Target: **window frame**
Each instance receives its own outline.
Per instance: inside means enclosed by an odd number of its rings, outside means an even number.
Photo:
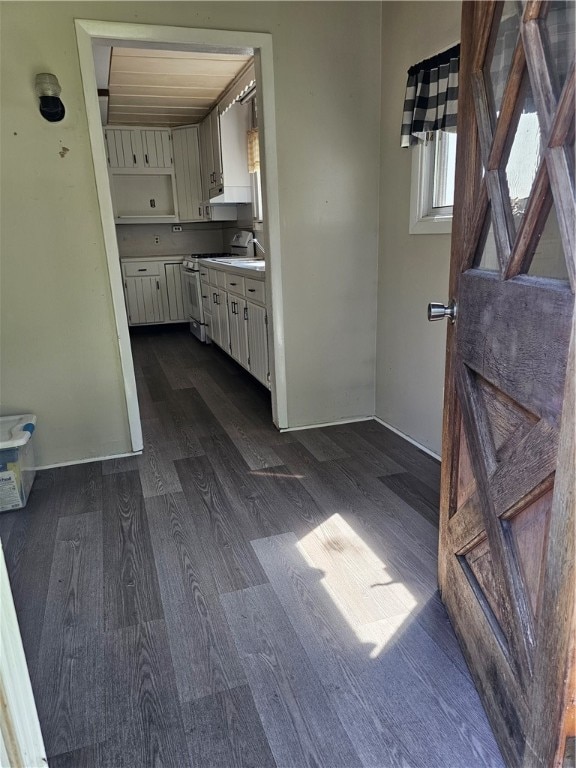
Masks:
[[[411,189],[410,196],[410,212],[409,233],[414,235],[425,234],[451,234],[452,228],[453,206],[433,209],[433,199],[436,150],[436,143],[434,133],[432,136],[420,141],[412,149]]]

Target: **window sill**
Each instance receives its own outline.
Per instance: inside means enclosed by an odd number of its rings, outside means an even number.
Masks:
[[[426,216],[418,219],[410,221],[409,232],[412,235],[448,234],[452,233],[452,216]]]

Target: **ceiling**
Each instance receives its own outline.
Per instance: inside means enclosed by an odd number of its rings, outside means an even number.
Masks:
[[[201,121],[251,59],[250,55],[145,49],[122,47],[112,47],[109,57],[107,114],[103,115],[108,124],[125,125],[145,125],[167,127],[197,123]],[[102,98],[102,86],[99,82],[99,94]]]

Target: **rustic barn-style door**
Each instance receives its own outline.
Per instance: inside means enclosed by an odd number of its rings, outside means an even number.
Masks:
[[[449,326],[445,403],[439,574],[441,594],[458,635],[506,762],[511,766],[563,766],[574,746],[574,602],[575,598],[574,291],[576,283],[574,165],[574,2],[464,2],[458,116],[458,143],[450,289],[456,304],[456,320]]]

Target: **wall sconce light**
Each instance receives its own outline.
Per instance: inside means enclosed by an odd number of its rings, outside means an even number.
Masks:
[[[51,122],[59,122],[65,117],[65,108],[59,97],[61,92],[61,87],[55,75],[48,73],[38,73],[35,79],[35,90],[40,102],[40,114],[47,120]]]

